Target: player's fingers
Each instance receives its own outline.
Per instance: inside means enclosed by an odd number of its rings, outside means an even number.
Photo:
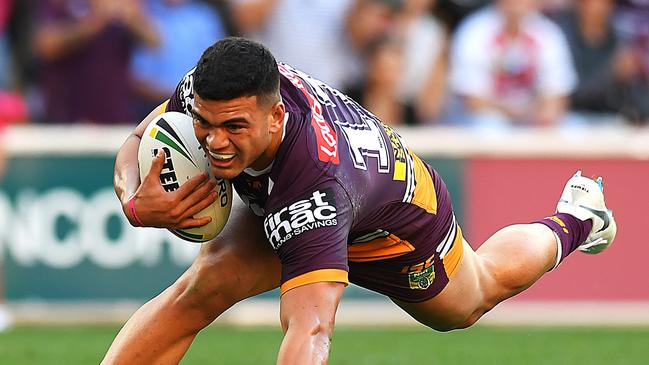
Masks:
[[[161,148],[153,159],[151,167],[149,173],[146,175],[145,180],[152,180],[159,181],[160,175],[162,171],[165,160],[165,153]]]
[[[201,184],[195,189],[187,196],[183,200],[180,205],[183,207],[183,211],[189,209],[189,207],[207,198],[210,194],[216,187],[216,181],[212,180],[208,180]]]
[[[177,207],[179,210],[179,212],[184,212],[190,208],[194,205],[204,200],[209,198],[210,193],[214,190],[216,186],[216,182],[213,180],[208,180],[202,184],[192,191],[191,191],[189,195],[184,197],[180,202]],[[177,196],[180,198],[180,195]]]
[[[174,192],[180,200],[184,199],[191,194],[197,187],[206,182],[209,178],[208,172],[204,172],[191,178],[183,184]]]
[[[180,221],[191,216],[198,211],[187,212],[195,205],[206,206],[212,203],[216,199],[209,194],[215,189],[215,182],[208,180],[201,185],[196,189],[192,191],[190,195],[181,199],[179,194],[177,196],[177,191],[173,192],[174,196],[173,195],[174,206],[170,213],[171,216]],[[205,204],[205,199],[208,202]]]
[[[175,227],[172,228],[176,229],[182,229],[193,228],[203,226],[211,222],[212,218],[208,216],[203,216],[205,217],[193,218],[188,218],[182,221]]]
[[[198,213],[212,204],[218,197],[218,193],[216,192],[212,192],[207,198],[203,199],[196,203],[190,206],[185,212],[186,217],[191,217]]]

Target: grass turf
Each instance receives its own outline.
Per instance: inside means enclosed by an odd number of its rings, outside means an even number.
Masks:
[[[566,364],[613,365],[639,365],[649,363],[649,328],[509,328],[479,327],[446,333],[438,333],[421,328],[361,328],[339,327],[335,331],[330,364],[335,365],[392,365],[417,363],[428,364],[481,365],[485,364],[562,365]],[[97,364],[117,331],[117,327],[22,327],[0,334],[0,364],[50,364]],[[215,326],[201,332],[182,364],[273,364],[282,338],[280,328],[237,328]]]

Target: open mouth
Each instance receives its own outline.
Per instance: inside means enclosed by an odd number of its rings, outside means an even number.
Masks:
[[[226,163],[232,160],[236,157],[236,154],[214,153],[216,152],[208,151],[209,154],[213,162],[217,164],[221,164]]]

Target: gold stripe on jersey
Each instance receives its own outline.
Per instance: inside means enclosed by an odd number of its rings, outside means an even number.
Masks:
[[[395,161],[394,171],[393,180],[401,181],[405,181],[406,177],[407,168],[405,163],[400,161]]]
[[[389,126],[384,124],[381,124],[390,141],[394,157],[394,166],[393,181],[405,181],[405,188],[403,202],[411,203],[415,187],[414,164],[412,157],[407,147],[405,140]]]
[[[388,125],[382,124],[382,126],[386,133],[389,138],[393,151],[394,157],[394,169],[393,180],[398,181],[405,181],[407,172],[407,157],[408,153],[403,142],[399,137],[397,133]]]
[[[165,112],[168,104],[169,102],[169,100],[167,100],[154,109],[154,112],[156,116],[157,116]]]
[[[442,259],[443,264],[448,278],[450,278],[456,273],[463,256],[464,251],[462,231],[459,225],[457,225],[455,240],[454,240],[452,248],[450,250]]]
[[[311,271],[293,278],[282,284],[280,288],[281,296],[288,291],[297,287],[313,283],[322,282],[340,282],[345,284],[349,284],[348,275],[347,271],[339,269],[321,269],[319,270]]]
[[[397,257],[406,254],[415,250],[415,247],[407,241],[402,240],[393,234],[387,235],[389,236],[377,238],[367,242],[348,245],[348,260],[354,262],[366,262],[382,260]]]
[[[428,213],[435,214],[437,213],[437,201],[435,188],[430,174],[426,167],[419,157],[413,154],[410,154],[414,161],[414,172],[416,184],[413,197],[411,203],[420,207],[427,211]]]

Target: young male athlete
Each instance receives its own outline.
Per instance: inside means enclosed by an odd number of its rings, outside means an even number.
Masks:
[[[154,227],[183,228],[205,225],[210,219],[191,217],[216,199],[206,175],[193,178],[174,193],[165,193],[159,182],[164,156],[156,156],[150,173],[140,183],[136,154],[141,134],[154,116],[166,110],[192,114],[196,136],[206,151],[215,175],[231,180],[247,207],[234,207],[227,226],[214,241],[203,246],[193,265],[170,287],[139,309],[119,332],[104,360],[105,364],[166,364],[179,362],[198,332],[238,301],[275,288],[281,287],[280,321],[285,334],[276,363],[282,364],[320,364],[327,363],[337,307],[348,282],[382,293],[423,324],[442,331],[470,326],[498,303],[524,290],[576,249],[595,254],[612,244],[616,231],[615,221],[604,204],[601,179],[594,181],[577,174],[568,181],[554,215],[534,223],[509,226],[497,232],[475,251],[465,242],[453,212],[449,193],[437,172],[409,150],[404,140],[362,107],[338,91],[285,64],[277,63],[269,51],[259,44],[240,38],[228,38],[217,42],[205,51],[195,68],[186,75],[169,101],[150,114],[135,130],[118,152],[115,171],[115,188],[130,222]]]

